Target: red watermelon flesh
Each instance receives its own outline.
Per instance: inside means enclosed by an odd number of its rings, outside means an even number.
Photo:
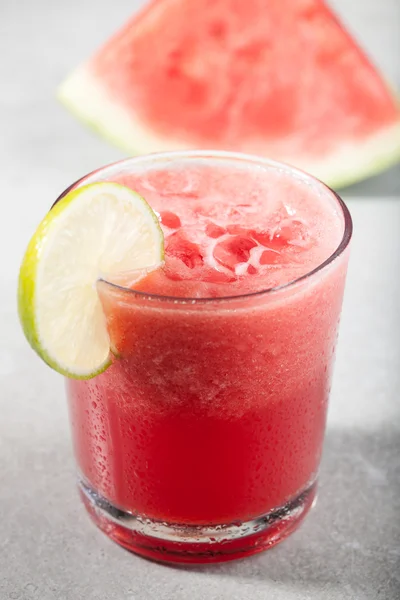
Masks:
[[[61,87],[61,98],[79,115],[130,152],[136,153],[180,148],[214,148],[254,153],[293,163],[332,183],[344,184],[381,170],[400,157],[400,115],[397,103],[387,86],[365,55],[324,2],[315,0],[155,0],[136,16]]]

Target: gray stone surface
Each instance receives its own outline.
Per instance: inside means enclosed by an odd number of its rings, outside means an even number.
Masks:
[[[319,503],[299,531],[272,551],[241,562],[205,568],[171,568],[147,562],[122,550],[98,532],[87,518],[77,498],[62,380],[37,359],[25,342],[16,320],[15,297],[17,269],[26,243],[38,221],[61,190],[80,175],[97,166],[119,158],[120,153],[85,130],[62,110],[53,99],[54,87],[70,69],[125,20],[138,2],[115,0],[111,3],[72,0],[63,3],[38,0],[33,3],[0,1],[1,111],[0,160],[1,167],[0,308],[0,600],[242,600],[394,600],[400,598],[400,343],[400,175],[397,169],[347,192],[357,196],[348,201],[356,226],[344,311],[321,480]],[[389,78],[400,86],[400,3],[396,0],[353,2],[335,0],[335,4]]]

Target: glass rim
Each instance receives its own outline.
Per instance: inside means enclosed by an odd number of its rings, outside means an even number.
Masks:
[[[352,237],[353,225],[350,212],[343,200],[335,191],[322,181],[306,172],[289,164],[255,155],[237,152],[217,150],[177,150],[145,154],[122,159],[95,169],[74,182],[56,199],[53,206],[72,190],[85,183],[94,183],[89,179],[105,174],[108,170],[112,171],[121,166],[133,164],[146,164],[159,161],[173,159],[199,158],[204,159],[226,159],[250,164],[275,168],[296,176],[302,180],[317,184],[321,189],[330,193],[336,201],[341,211],[344,222],[343,235],[336,249],[321,263],[306,273],[284,284],[248,293],[213,297],[182,297],[150,293],[123,286],[101,277],[97,280],[119,291],[127,293],[139,298],[163,302],[172,302],[176,304],[205,304],[229,302],[247,299],[255,299],[263,296],[267,296],[288,290],[303,282],[313,278],[341,256],[348,246]]]

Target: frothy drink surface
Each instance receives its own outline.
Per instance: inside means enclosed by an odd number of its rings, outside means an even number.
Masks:
[[[255,292],[286,284],[309,272],[327,259],[339,245],[343,229],[343,221],[338,211],[337,203],[315,185],[283,170],[244,167],[233,170],[227,163],[216,168],[200,162],[183,168],[175,167],[164,170],[155,168],[145,173],[120,177],[118,181],[134,189],[146,199],[159,216],[165,238],[165,265],[147,275],[138,274],[138,281],[131,281],[131,286],[142,291],[174,296],[193,297],[214,297]]]

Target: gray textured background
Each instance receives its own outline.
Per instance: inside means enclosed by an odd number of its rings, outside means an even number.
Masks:
[[[18,327],[15,308],[16,273],[26,244],[36,224],[63,188],[90,169],[119,158],[121,154],[79,125],[53,100],[54,89],[64,76],[127,18],[139,2],[118,0],[107,2],[0,0],[0,160],[1,168],[0,397],[0,600],[245,600],[395,600],[400,598],[400,344],[400,173],[398,168],[344,192],[354,218],[355,232],[322,472],[319,503],[300,530],[276,549],[248,560],[214,567],[182,569],[161,566],[147,562],[118,548],[91,525],[77,499],[62,379],[44,366],[27,346]],[[400,89],[400,0],[334,0],[333,4],[385,74]]]

